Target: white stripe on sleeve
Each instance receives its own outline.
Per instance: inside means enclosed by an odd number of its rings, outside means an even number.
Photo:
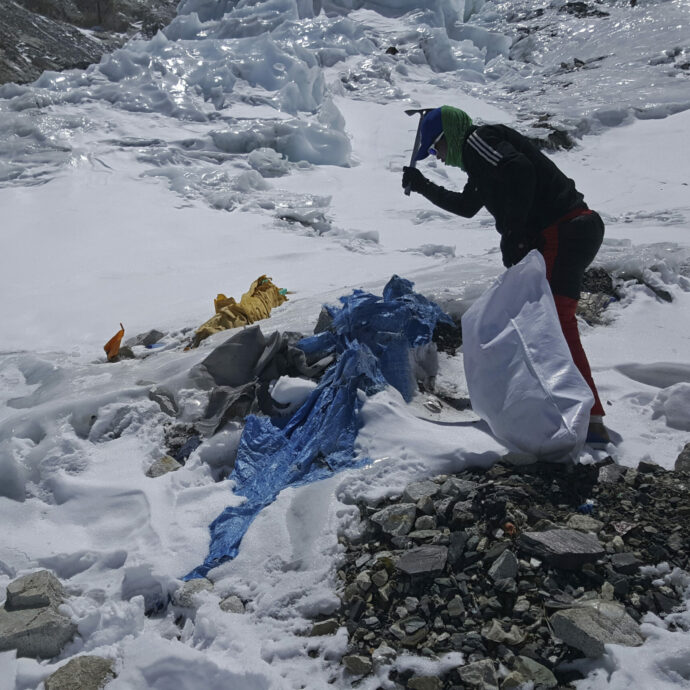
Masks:
[[[493,148],[487,144],[484,140],[479,137],[475,131],[468,139],[468,143],[488,162],[495,167],[502,158],[501,154]]]

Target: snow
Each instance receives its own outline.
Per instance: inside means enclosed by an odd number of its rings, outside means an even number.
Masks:
[[[229,334],[213,335],[197,350],[183,351],[195,328],[211,317],[217,293],[238,297],[263,273],[290,294],[261,329],[311,333],[322,306],[358,288],[378,293],[394,273],[413,280],[418,290],[457,316],[503,272],[492,219],[484,212],[466,221],[438,211],[418,196],[402,195],[400,172],[409,159],[417,123],[403,109],[447,103],[466,109],[476,120],[507,123],[534,134],[549,133],[532,127],[543,114],[576,138],[576,148],[553,156],[606,221],[606,240],[595,262],[626,280],[626,299],[609,306],[609,325],[582,328],[584,345],[607,410],[606,424],[622,439],[611,453],[627,467],[649,459],[671,469],[690,431],[690,242],[687,231],[690,214],[690,86],[687,68],[690,7],[685,0],[608,0],[595,6],[610,15],[579,20],[553,1],[538,15],[530,2],[347,0],[260,0],[236,2],[184,0],[174,23],[150,41],[135,40],[86,70],[44,74],[34,85],[0,87],[0,187],[4,240],[0,261],[0,521],[0,593],[13,578],[41,567],[54,570],[71,595],[65,607],[81,632],[58,659],[43,663],[0,652],[0,687],[40,688],[43,679],[75,654],[87,652],[114,658],[119,676],[110,688],[248,688],[351,687],[338,662],[348,643],[344,629],[331,637],[307,638],[311,617],[335,610],[340,533],[357,533],[356,503],[399,493],[410,480],[495,462],[506,451],[471,411],[430,414],[421,395],[408,404],[390,388],[365,401],[356,451],[372,463],[302,488],[287,488],[251,525],[236,559],[210,572],[214,588],[180,630],[173,612],[146,618],[143,596],[128,597],[126,582],[148,592],[168,592],[208,554],[208,524],[225,508],[238,502],[227,474],[241,431],[230,426],[195,450],[182,470],[152,480],[144,474],[164,452],[164,392],[176,398],[182,422],[194,422],[207,400],[188,372]],[[605,657],[590,664],[579,688],[682,688],[690,682],[690,623],[685,610],[664,621],[648,616],[641,649],[609,648]],[[102,347],[122,321],[128,337],[155,328],[166,334],[159,349],[134,348],[139,359],[106,365]],[[438,385],[459,398],[468,395],[460,359],[441,355]],[[277,401],[297,405],[310,390],[303,381],[280,380],[273,389]],[[444,185],[461,189],[463,174],[428,161],[423,172]],[[223,613],[217,603],[233,593],[248,603],[246,614]],[[436,662],[437,670],[462,663],[456,654]],[[360,687],[387,687],[384,672]],[[416,669],[421,660],[405,656],[395,664]],[[599,451],[584,451],[579,460],[589,463]]]

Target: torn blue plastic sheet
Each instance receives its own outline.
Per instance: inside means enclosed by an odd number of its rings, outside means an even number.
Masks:
[[[358,290],[350,296],[340,298],[342,308],[325,306],[332,320],[331,328],[327,331],[302,340],[297,345],[309,355],[315,358],[345,351],[350,340],[355,340],[369,347],[378,360],[381,371],[385,379],[400,392],[406,401],[410,401],[416,389],[416,383],[410,355],[411,350],[430,342],[437,323],[442,322],[453,325],[452,319],[442,311],[440,307],[423,296],[413,291],[413,282],[394,275],[383,290],[383,298]]]
[[[283,428],[276,427],[268,418],[252,416],[247,417],[231,479],[235,482],[235,495],[246,499],[241,505],[226,508],[210,525],[211,540],[209,554],[205,561],[182,579],[188,580],[206,576],[209,571],[236,556],[243,536],[258,513],[273,502],[283,489],[317,481],[344,469],[366,464],[367,460],[355,460],[354,444],[360,426],[358,414],[363,402],[361,392],[368,396],[380,391],[388,384],[393,385],[406,397],[411,396],[410,381],[413,377],[410,359],[410,349],[430,342],[437,321],[451,321],[438,306],[412,291],[412,282],[394,276],[384,290],[383,298],[359,291],[341,299],[342,309],[328,309],[333,319],[332,331],[305,339],[298,344],[308,353],[337,352],[337,360],[326,372],[316,388]]]

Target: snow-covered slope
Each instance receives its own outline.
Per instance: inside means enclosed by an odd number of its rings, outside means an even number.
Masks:
[[[401,168],[409,160],[416,124],[403,109],[448,103],[464,108],[477,120],[508,123],[541,138],[556,128],[572,137],[574,148],[553,155],[607,222],[607,236],[596,263],[630,280],[624,300],[609,307],[610,325],[582,329],[612,429],[622,436],[615,459],[632,467],[645,458],[671,468],[690,431],[690,235],[690,169],[685,152],[690,149],[690,6],[683,0],[608,0],[582,18],[559,0],[535,8],[531,2],[295,0],[183,1],[176,21],[149,42],[135,41],[83,72],[46,73],[33,85],[0,87],[0,201],[3,211],[3,250],[0,256],[0,501],[0,588],[17,576],[40,567],[53,569],[73,595],[68,608],[81,633],[56,661],[41,663],[0,653],[0,669],[20,688],[34,688],[70,656],[87,651],[116,659],[119,676],[112,688],[295,688],[348,687],[337,662],[347,643],[344,630],[331,638],[304,638],[311,617],[334,608],[339,531],[350,529],[357,498],[397,493],[409,480],[459,469],[469,460],[492,462],[506,449],[476,427],[440,427],[418,419],[392,390],[366,402],[357,451],[377,462],[307,487],[288,489],[251,525],[238,558],[210,573],[216,589],[180,631],[173,616],[145,618],[142,599],[122,600],[123,577],[149,579],[167,587],[205,559],[209,522],[236,501],[230,480],[217,481],[232,434],[220,434],[195,452],[182,470],[153,480],[144,471],[165,452],[164,424],[170,419],[150,392],[156,386],[176,395],[182,423],[196,420],[208,394],[194,387],[187,372],[227,336],[214,336],[197,350],[183,351],[193,329],[210,317],[217,292],[238,297],[263,273],[292,294],[261,328],[312,332],[322,304],[360,287],[378,293],[394,272],[414,281],[417,289],[457,315],[502,271],[492,219],[484,213],[469,221],[451,217],[400,189]],[[641,651],[612,650],[586,687],[630,687],[616,669],[634,667],[647,688],[687,685],[687,633],[674,633],[676,679],[659,669],[654,655],[670,644],[664,630],[650,626]],[[165,348],[138,351],[139,359],[106,365],[102,347],[123,321],[129,336],[156,328],[166,332]],[[466,392],[458,360],[441,359],[441,383],[459,396]],[[461,172],[428,162],[424,173],[454,189],[465,183]],[[217,601],[232,593],[249,602],[245,615],[223,613]],[[669,303],[635,278],[672,295]]]

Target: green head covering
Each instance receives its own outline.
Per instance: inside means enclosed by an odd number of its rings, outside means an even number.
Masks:
[[[445,164],[450,166],[459,167],[464,170],[462,158],[462,147],[465,140],[472,125],[472,119],[462,110],[451,106],[443,105],[441,109],[442,126],[448,149]]]

